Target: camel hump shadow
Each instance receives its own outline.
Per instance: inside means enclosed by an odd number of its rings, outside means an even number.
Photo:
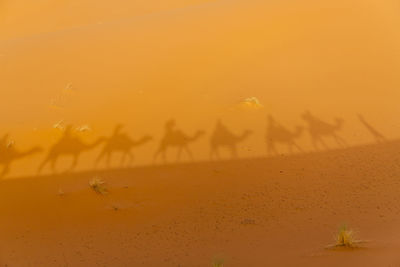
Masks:
[[[221,120],[217,120],[217,122],[213,132],[210,138],[210,160],[216,159],[220,159],[220,148],[225,148],[229,150],[232,158],[238,158],[237,145],[244,141],[252,134],[252,130],[245,130],[239,135],[233,133],[227,126],[223,124]]]
[[[77,136],[72,133],[72,125],[67,125],[64,131],[62,136],[48,151],[47,155],[40,165],[38,169],[38,173],[40,173],[46,165],[50,163],[51,169],[53,173],[56,173],[56,164],[59,158],[63,156],[70,156],[74,159],[68,171],[74,170],[78,164],[79,158],[82,153],[94,149],[102,143],[107,139],[104,137],[100,137],[94,142],[89,144],[85,143]]]
[[[308,127],[308,131],[311,138],[312,144],[317,151],[320,143],[325,149],[330,149],[327,145],[324,140],[325,137],[331,137],[334,139],[338,146],[343,147],[347,147],[347,142],[343,138],[339,136],[337,132],[343,128],[344,120],[341,118],[335,118],[335,123],[329,123],[322,120],[318,118],[313,115],[308,111],[302,114],[303,120],[307,123]]]
[[[164,163],[167,162],[167,151],[171,148],[177,148],[177,152],[176,161],[179,162],[181,158],[183,151],[189,156],[190,160],[194,161],[194,157],[189,147],[190,144],[196,142],[200,138],[205,135],[205,131],[201,130],[197,130],[193,135],[188,135],[180,129],[177,129],[175,120],[171,119],[166,122],[164,128],[164,134],[160,141],[158,148],[154,155],[153,161],[156,162],[159,156],[161,156]]]
[[[368,122],[365,119],[363,115],[359,114],[357,115],[359,120],[362,124],[368,131],[373,137],[377,143],[379,143],[386,142],[387,140],[385,136],[383,135],[377,130]]]
[[[6,176],[10,172],[12,163],[15,161],[34,155],[39,153],[43,151],[43,150],[40,146],[36,146],[26,150],[20,151],[20,150],[16,148],[14,141],[10,140],[8,134],[5,134],[0,140],[0,163],[3,167],[2,171],[0,173],[0,178],[2,178]]]
[[[132,151],[135,147],[141,146],[153,140],[153,137],[149,135],[145,135],[137,140],[132,139],[127,133],[121,132],[123,125],[119,124],[115,126],[115,127],[113,132],[111,136],[107,138],[103,147],[95,162],[95,166],[97,166],[99,162],[105,158],[107,167],[110,167],[112,156],[115,153],[119,153],[123,156],[121,158],[120,165],[122,166],[124,165],[127,157],[129,158],[128,165],[131,165],[134,159]]]
[[[279,143],[282,144],[287,144],[289,153],[292,154],[293,152],[293,148],[296,148],[299,152],[303,152],[303,149],[294,141],[302,135],[303,131],[303,126],[296,126],[294,132],[288,129],[278,122],[270,115],[269,115],[267,119],[267,130],[266,134],[267,152],[268,155],[277,155],[279,154],[277,150],[275,145]]]

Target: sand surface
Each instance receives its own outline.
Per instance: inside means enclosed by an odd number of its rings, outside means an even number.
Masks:
[[[139,0],[135,1],[75,0],[2,0],[0,7],[0,266],[212,266],[212,261],[221,260],[228,266],[400,266],[400,228],[400,117],[400,30],[400,3],[396,0],[302,0],[280,1],[242,0]],[[342,224],[355,230],[357,238],[367,241],[361,248],[350,250],[325,250]],[[125,149],[127,145],[109,145],[116,131],[133,140],[131,154],[113,153],[110,163],[101,154],[108,145]],[[88,184],[95,176],[105,181],[110,194],[100,196]],[[163,162],[162,139],[168,144],[184,144],[180,159],[176,147],[169,147]],[[231,145],[221,149],[219,156],[214,148],[227,143]],[[52,159],[58,160],[52,170]]]
[[[3,265],[12,266],[211,266],[213,259],[222,259],[227,266],[394,266],[400,263],[398,252],[400,247],[399,234],[400,211],[398,174],[400,170],[399,160],[394,159],[399,153],[400,143],[396,141],[383,145],[374,145],[296,156],[284,156],[276,158],[260,158],[218,162],[205,162],[81,173],[5,180],[1,183],[0,192],[2,199],[0,206],[2,218],[0,259]],[[326,250],[325,246],[334,243],[333,237],[340,225],[345,223],[355,230],[359,238],[368,241],[360,248],[352,250]],[[108,195],[98,195],[87,184],[95,176],[102,177],[107,183]]]

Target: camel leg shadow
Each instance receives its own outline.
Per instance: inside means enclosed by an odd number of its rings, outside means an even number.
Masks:
[[[178,150],[177,157],[177,162],[179,162],[182,154],[182,150],[183,152],[184,150],[189,157],[191,161],[194,161],[194,159],[193,155],[190,150],[187,146],[182,146],[184,147],[180,147]]]
[[[294,142],[291,142],[289,145],[289,153],[292,154],[293,154],[293,147],[295,147],[299,153],[303,153],[304,151],[301,147]]]
[[[56,174],[56,163],[58,158],[57,156],[51,157],[52,156],[47,156],[43,162],[40,165],[38,169],[37,174],[40,174],[44,168],[49,162],[50,164],[51,170],[53,174]]]
[[[162,160],[165,165],[167,163],[166,156],[166,152],[165,150],[161,150],[161,149],[157,151],[154,156],[153,161],[154,165],[156,163],[159,156],[161,155]]]
[[[339,136],[335,134],[333,134],[333,136],[335,140],[338,145],[338,146],[346,148],[347,146],[348,148],[348,145],[346,141],[342,138]]]

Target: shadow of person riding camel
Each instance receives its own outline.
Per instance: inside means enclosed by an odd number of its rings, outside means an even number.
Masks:
[[[155,154],[153,160],[155,163],[159,155],[161,155],[163,162],[166,163],[167,159],[166,153],[169,148],[173,147],[177,148],[177,157],[176,161],[179,162],[183,151],[185,151],[191,160],[195,160],[194,159],[193,155],[188,145],[196,141],[206,133],[201,130],[196,131],[192,136],[189,136],[181,130],[175,129],[176,123],[175,125],[175,120],[168,120],[165,125],[165,132],[163,137],[160,142],[158,149]]]
[[[0,173],[0,178],[2,178],[7,175],[10,171],[11,166],[14,161],[25,158],[38,153],[42,152],[42,148],[37,146],[25,151],[20,151],[16,148],[14,143],[9,140],[9,137],[7,133],[0,141],[0,165],[3,165],[3,169]]]
[[[291,131],[286,128],[279,123],[270,115],[268,117],[268,121],[266,134],[267,154],[273,156],[279,154],[275,146],[277,143],[284,144],[288,145],[288,151],[291,155],[293,152],[293,147],[295,147],[299,152],[303,152],[303,150],[300,146],[296,144],[295,140],[300,137],[303,131],[303,127],[299,126],[296,126],[295,130]]]
[[[102,159],[106,158],[107,167],[110,167],[112,154],[118,152],[122,154],[120,165],[123,166],[127,157],[129,157],[129,161],[128,164],[131,165],[134,159],[132,152],[134,148],[145,144],[154,139],[151,135],[146,135],[137,140],[133,140],[129,135],[125,133],[121,133],[121,129],[123,128],[123,125],[117,124],[112,135],[107,139],[103,148],[95,162],[96,167]]]
[[[246,140],[253,132],[249,130],[244,130],[241,135],[237,135],[233,133],[219,120],[218,120],[215,127],[210,139],[210,160],[216,159],[220,159],[220,148],[225,148],[229,150],[233,159],[238,157],[237,149],[237,145],[242,142]]]
[[[332,137],[335,141],[339,147],[347,147],[347,144],[345,140],[337,134],[343,127],[344,120],[340,118],[336,118],[334,124],[323,121],[313,115],[307,110],[302,116],[303,120],[305,120],[308,125],[307,129],[311,138],[312,144],[316,150],[320,150],[318,144],[320,144],[326,149],[330,149],[327,145],[324,140],[325,137]]]
[[[103,137],[98,138],[98,140],[90,144],[87,144],[83,142],[77,137],[72,134],[72,126],[68,125],[65,129],[63,134],[59,141],[50,148],[46,157],[40,165],[38,169],[38,175],[49,162],[53,173],[56,173],[56,164],[59,157],[64,156],[71,156],[73,159],[72,163],[69,169],[70,172],[75,169],[78,163],[79,157],[83,152],[93,149],[102,143],[107,139]]]

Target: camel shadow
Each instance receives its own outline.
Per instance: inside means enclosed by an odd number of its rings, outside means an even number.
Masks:
[[[75,169],[78,163],[79,157],[83,152],[93,149],[102,143],[106,140],[104,137],[100,137],[98,140],[91,144],[87,144],[83,142],[77,137],[72,135],[72,126],[68,125],[65,129],[63,135],[58,142],[53,145],[49,150],[47,155],[43,162],[40,165],[38,169],[38,175],[48,163],[50,163],[52,172],[56,174],[56,164],[58,159],[62,156],[70,156],[74,159],[68,171],[71,171]]]
[[[237,145],[247,139],[252,133],[252,131],[248,130],[243,131],[242,135],[237,135],[233,133],[219,120],[218,120],[215,127],[210,139],[210,160],[213,160],[215,157],[218,161],[220,158],[220,148],[225,148],[229,150],[233,159],[238,157],[237,149]]]
[[[95,162],[96,167],[100,161],[105,158],[106,160],[107,167],[110,167],[112,154],[115,153],[121,153],[122,155],[120,163],[121,167],[125,164],[126,158],[129,157],[128,165],[131,165],[134,159],[134,157],[132,153],[132,149],[145,144],[154,139],[151,135],[146,135],[141,138],[137,140],[133,140],[129,135],[125,133],[121,133],[121,130],[124,126],[120,124],[115,126],[114,131],[112,135],[106,139],[105,144],[102,150],[97,158]]]
[[[299,126],[296,126],[295,130],[291,131],[286,128],[279,123],[270,115],[268,117],[267,129],[266,134],[267,154],[271,156],[275,156],[279,154],[276,148],[276,144],[280,143],[281,144],[286,144],[288,147],[288,151],[291,155],[293,152],[293,147],[295,147],[299,152],[303,152],[303,150],[300,146],[296,144],[295,139],[299,138],[303,131],[303,127]]]
[[[334,139],[336,143],[339,147],[347,147],[347,142],[341,137],[336,133],[341,130],[343,126],[344,120],[340,118],[336,118],[334,123],[329,123],[321,120],[313,115],[308,111],[307,111],[301,115],[303,119],[307,123],[308,127],[307,129],[309,134],[311,138],[312,146],[313,144],[315,150],[319,151],[319,143],[325,149],[330,149],[327,145],[324,140],[325,137],[330,137]]]
[[[382,143],[387,141],[387,139],[379,132],[370,124],[366,121],[362,115],[358,114],[358,118],[363,125],[370,133],[373,137],[377,143]]]
[[[196,141],[206,133],[201,130],[196,131],[192,136],[189,136],[179,129],[176,129],[176,125],[175,120],[168,120],[165,125],[165,131],[164,135],[161,140],[158,148],[154,156],[153,160],[155,163],[160,155],[161,155],[163,162],[166,163],[167,161],[167,150],[173,147],[177,148],[177,156],[176,161],[179,162],[181,158],[182,153],[184,150],[191,160],[194,160],[193,154],[189,148],[189,144]]]
[[[21,151],[17,149],[16,149],[15,145],[12,140],[11,142],[7,133],[0,141],[0,163],[3,167],[3,169],[0,173],[0,178],[2,178],[7,175],[10,171],[12,163],[17,160],[31,156],[38,153],[42,152],[42,148],[38,146],[32,148],[25,151]]]

